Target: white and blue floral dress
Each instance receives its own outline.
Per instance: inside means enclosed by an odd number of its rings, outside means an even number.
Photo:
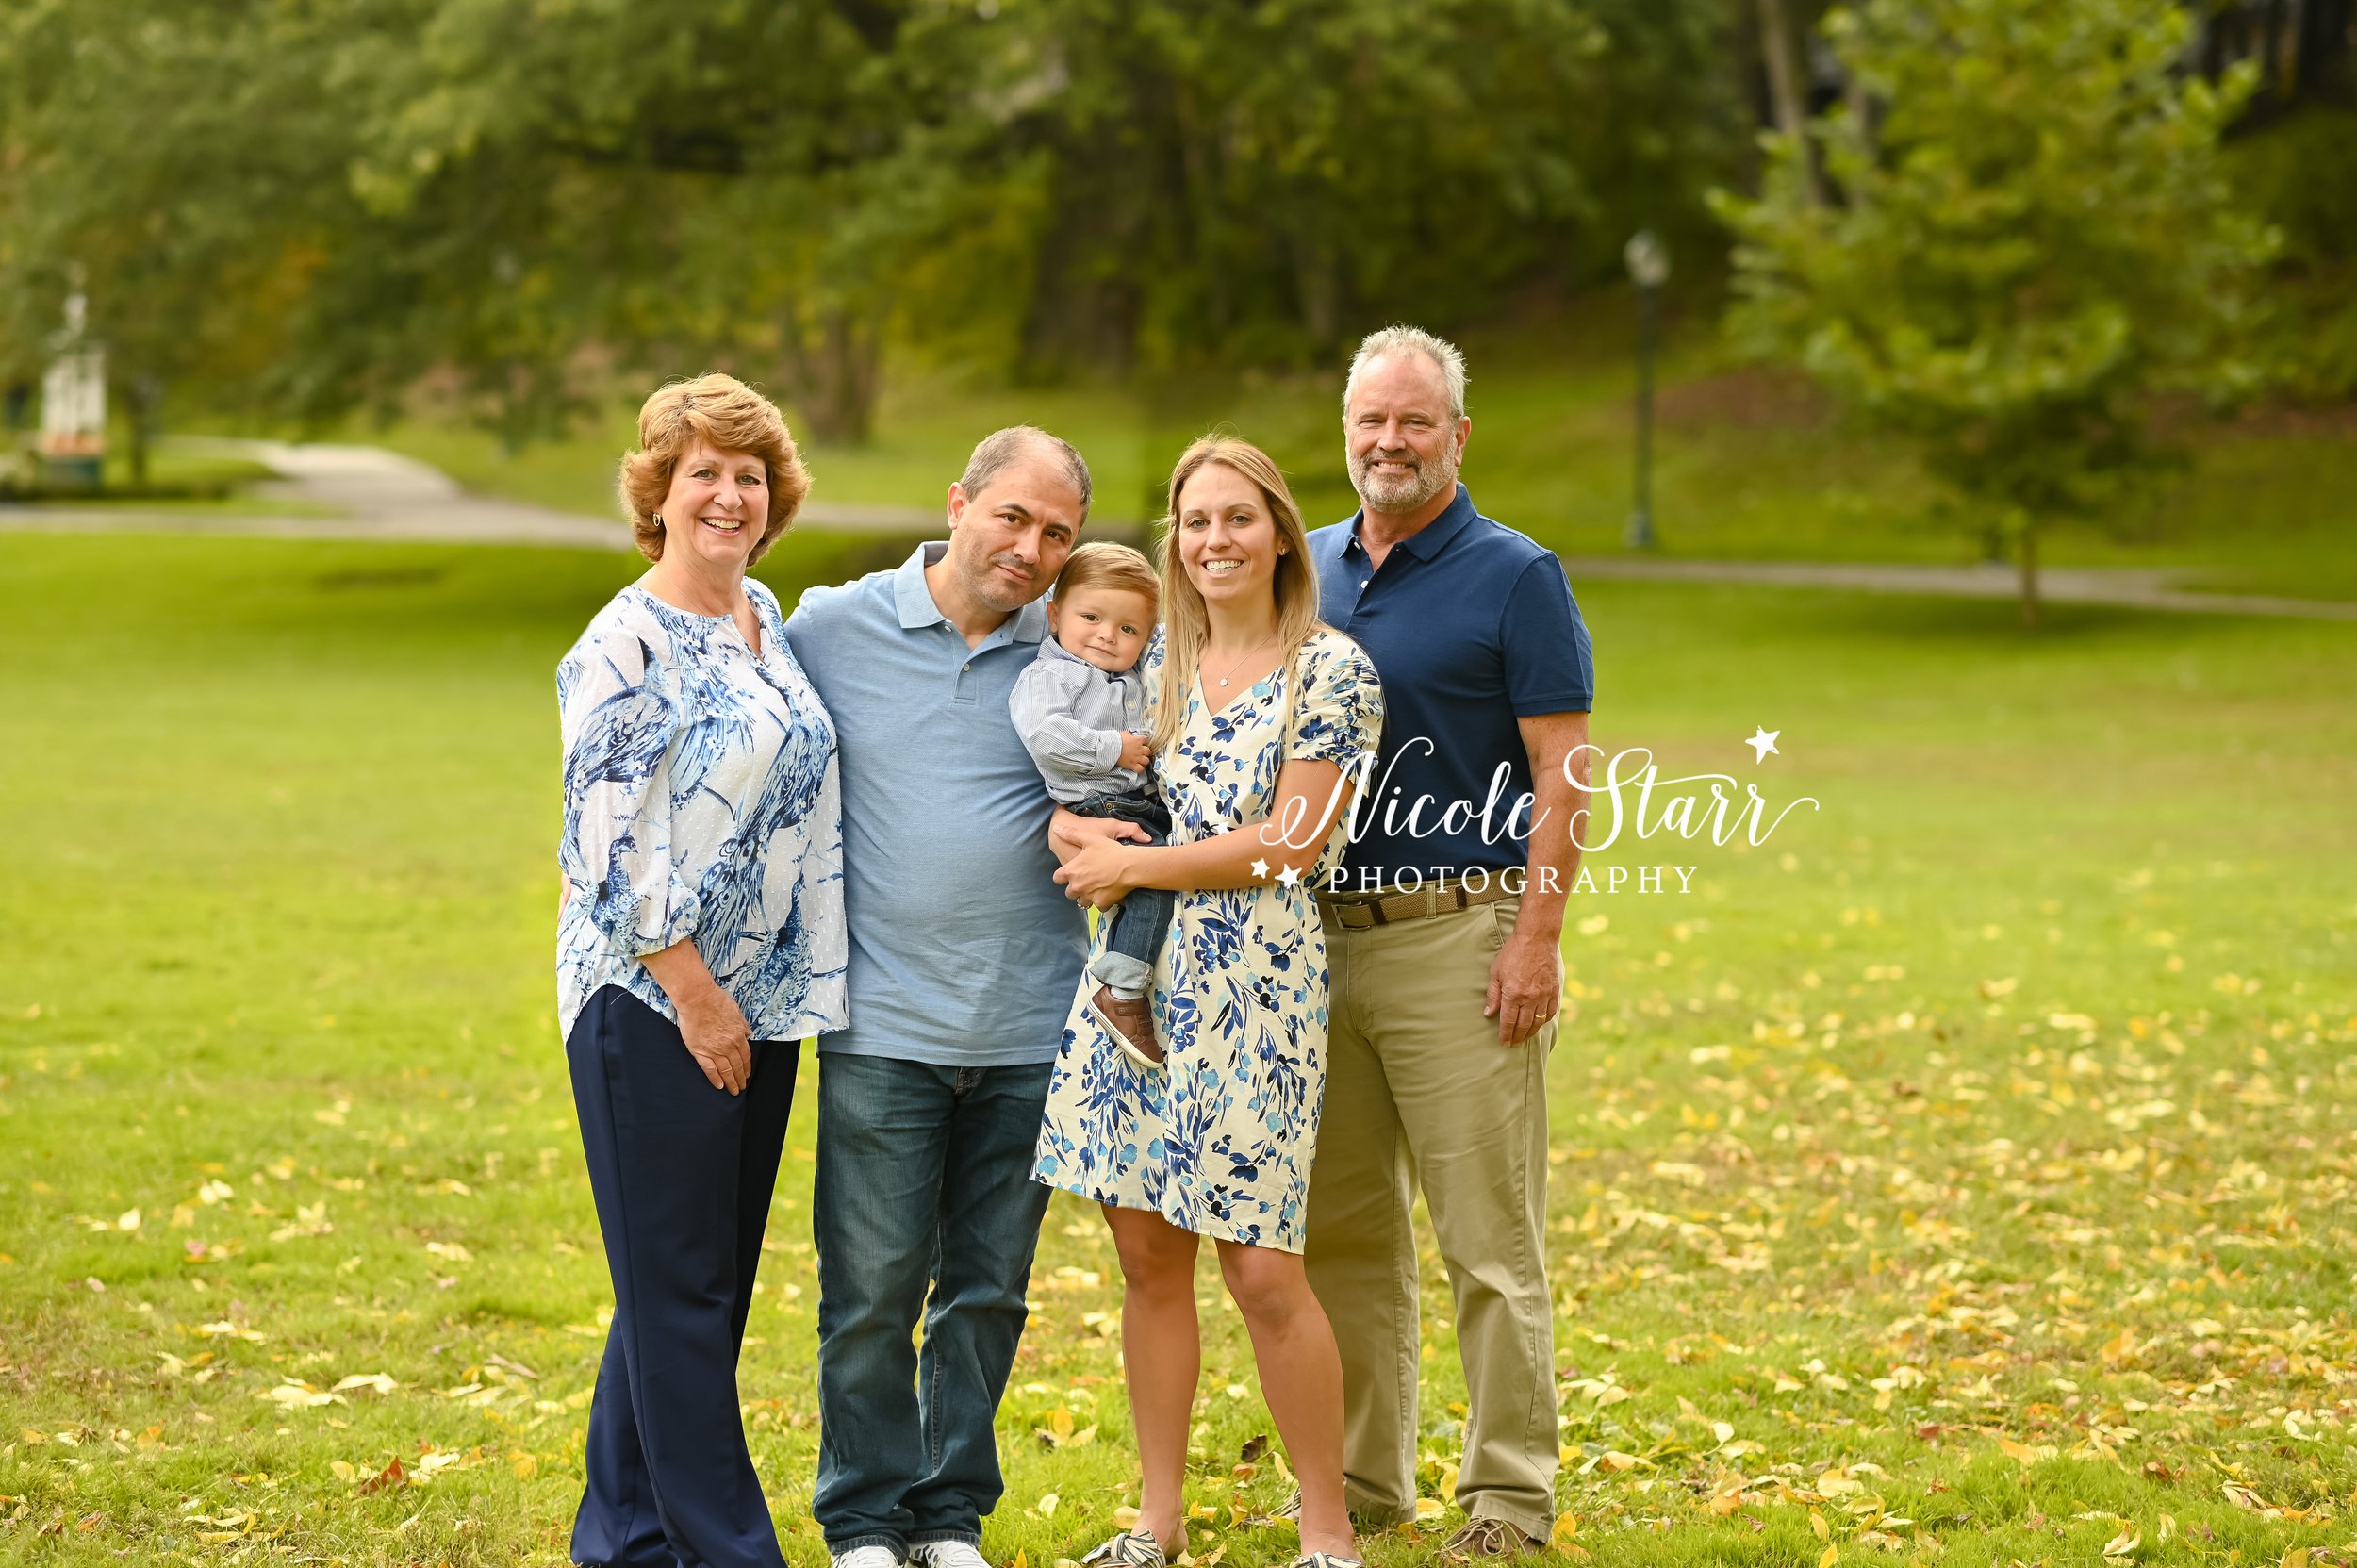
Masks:
[[[676,608],[633,584],[597,615],[557,668],[566,773],[560,866],[569,890],[558,924],[559,1034],[569,1035],[578,1014],[602,985],[619,985],[668,1019],[677,1013],[640,958],[689,936],[715,979],[739,1005],[753,1041],[797,1041],[848,1023],[840,784],[834,723],[789,649],[778,602],[766,585],[745,583],[763,634],[757,653],[729,616],[706,617]]]
[[[1299,1253],[1305,1242],[1305,1206],[1325,1083],[1328,979],[1321,922],[1310,887],[1340,861],[1347,828],[1338,819],[1314,874],[1298,883],[1179,893],[1171,932],[1156,963],[1150,999],[1167,1063],[1153,1071],[1137,1066],[1084,1007],[1096,981],[1084,978],[1069,1013],[1037,1147],[1036,1180],[1101,1203],[1153,1212],[1194,1233]],[[1216,710],[1191,682],[1178,744],[1153,761],[1153,779],[1173,817],[1173,845],[1263,822],[1274,809],[1282,762],[1293,757],[1332,762],[1348,771],[1377,746],[1383,715],[1379,682],[1370,658],[1345,635],[1320,627],[1292,661]],[[1140,664],[1151,696],[1159,692],[1162,672],[1160,636]],[[1288,679],[1301,683],[1292,724],[1286,725]]]

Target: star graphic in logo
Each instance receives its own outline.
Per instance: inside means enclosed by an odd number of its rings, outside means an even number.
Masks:
[[[1298,870],[1287,865],[1278,874],[1277,881],[1283,885],[1289,888],[1295,886],[1300,879]]]
[[[1743,742],[1755,751],[1755,765],[1763,761],[1768,754],[1781,754],[1775,743],[1780,736],[1781,731],[1771,732],[1755,725],[1755,734]]]
[[[1251,873],[1256,880],[1264,879],[1269,875],[1269,864],[1263,859],[1256,859],[1250,866]]]

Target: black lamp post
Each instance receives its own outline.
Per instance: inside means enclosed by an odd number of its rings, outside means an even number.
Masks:
[[[1652,517],[1651,479],[1655,356],[1657,329],[1657,291],[1671,272],[1667,251],[1650,230],[1640,230],[1627,241],[1623,256],[1637,289],[1639,311],[1639,346],[1636,420],[1635,502],[1624,536],[1630,549],[1650,550],[1658,546]]]

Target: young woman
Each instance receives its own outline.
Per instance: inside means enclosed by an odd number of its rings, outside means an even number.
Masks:
[[[1162,546],[1163,633],[1140,666],[1155,706],[1153,779],[1174,820],[1166,848],[1128,842],[1124,826],[1059,815],[1054,834],[1068,892],[1103,910],[1141,886],[1177,893],[1176,921],[1155,965],[1151,999],[1165,1062],[1150,1067],[1123,1050],[1089,1004],[1090,982],[1074,1000],[1039,1142],[1038,1180],[1100,1202],[1117,1245],[1125,1283],[1122,1347],[1144,1476],[1140,1524],[1099,1545],[1086,1560],[1117,1568],[1159,1568],[1184,1550],[1183,1466],[1200,1356],[1192,1276],[1200,1237],[1214,1238],[1227,1284],[1247,1323],[1265,1395],[1301,1485],[1302,1561],[1315,1568],[1356,1562],[1343,1477],[1343,1387],[1334,1338],[1303,1271],[1304,1207],[1323,1093],[1328,978],[1312,884],[1340,857],[1353,767],[1378,744],[1382,703],[1374,666],[1352,641],[1317,622],[1316,585],[1302,519],[1275,464],[1248,443],[1213,437],[1188,448],[1172,474]]]

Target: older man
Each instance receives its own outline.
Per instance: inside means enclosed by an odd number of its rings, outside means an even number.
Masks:
[[[1085,952],[1083,915],[1055,885],[1047,832],[1052,803],[1010,718],[1010,692],[1047,630],[1039,600],[1055,579],[1087,514],[1091,479],[1078,452],[1042,430],[1015,426],[983,439],[948,496],[948,540],[923,545],[898,569],[804,595],[785,631],[835,721],[841,755],[850,1027],[822,1037],[814,1224],[818,1250],[821,1448],[813,1510],[840,1568],[982,1568],[979,1528],[1003,1490],[992,1426],[1026,1318],[1025,1289],[1048,1191],[1029,1179],[1050,1072]],[[911,1346],[921,1313],[923,1352]]]
[[[1457,1495],[1469,1519],[1445,1545],[1452,1560],[1517,1556],[1541,1548],[1550,1534],[1558,1448],[1549,1297],[1542,1258],[1547,1121],[1544,1071],[1561,990],[1560,928],[1578,853],[1570,829],[1585,800],[1574,751],[1585,744],[1593,681],[1590,640],[1558,558],[1528,538],[1479,515],[1457,476],[1470,433],[1459,350],[1414,327],[1393,327],[1367,337],[1352,363],[1344,396],[1346,455],[1361,511],[1310,536],[1325,619],[1361,643],[1381,674],[1388,712],[1376,767],[1360,797],[1343,868],[1321,895],[1331,975],[1331,1025],[1323,1133],[1309,1198],[1307,1268],[1342,1346],[1346,1395],[1346,1474],[1353,1510],[1389,1524],[1414,1516],[1419,1353],[1417,1254],[1409,1213],[1419,1180],[1455,1294],[1455,1319],[1469,1396]]]

